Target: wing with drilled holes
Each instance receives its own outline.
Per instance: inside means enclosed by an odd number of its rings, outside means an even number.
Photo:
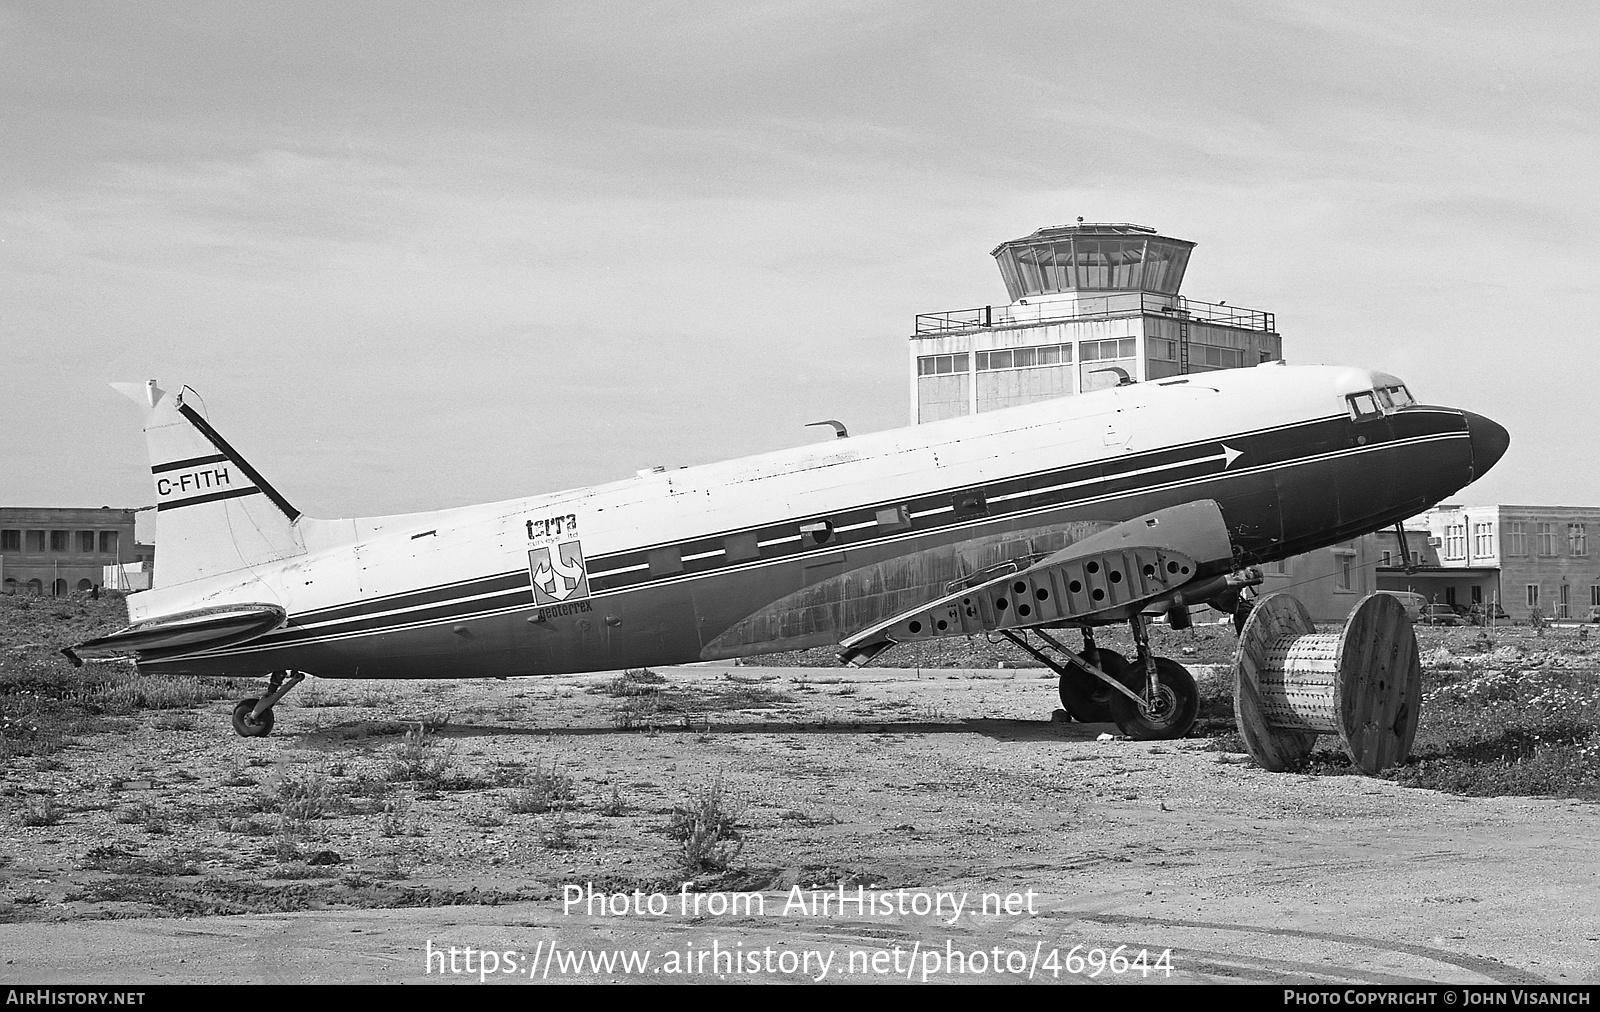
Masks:
[[[943,636],[1078,623],[1093,624],[1124,619],[1160,600],[1174,600],[1198,582],[1209,583],[1232,568],[1233,553],[1219,505],[1210,499],[1157,511],[1128,521],[1070,545],[1020,571],[1007,574],[956,591],[867,627],[840,641],[842,659],[854,664],[862,663],[896,643]]]

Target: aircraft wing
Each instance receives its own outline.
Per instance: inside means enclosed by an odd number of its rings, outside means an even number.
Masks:
[[[963,587],[863,628],[840,641],[842,660],[859,665],[899,642],[943,636],[1076,623],[1102,623],[1126,618],[1161,600],[1179,604],[1206,600],[1228,586],[1227,574],[1233,569],[1232,549],[1218,503],[1204,499],[1140,516],[1073,543],[1028,566]]]

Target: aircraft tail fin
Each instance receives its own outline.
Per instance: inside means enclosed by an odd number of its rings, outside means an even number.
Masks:
[[[199,398],[186,387],[173,394],[152,380],[142,384],[112,384],[146,410],[145,431],[157,500],[157,553],[152,586],[159,589],[304,554],[304,540],[296,523],[302,515],[213,428],[192,402]]]

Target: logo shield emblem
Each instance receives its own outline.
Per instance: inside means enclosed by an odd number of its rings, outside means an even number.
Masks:
[[[529,566],[534,599],[538,606],[586,599],[590,592],[581,544],[577,539],[553,544],[542,545],[529,550]]]

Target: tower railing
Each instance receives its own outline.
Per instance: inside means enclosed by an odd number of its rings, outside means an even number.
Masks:
[[[916,316],[916,337],[977,330],[1079,320],[1154,315],[1275,334],[1275,314],[1248,308],[1202,302],[1181,297],[1140,292],[1122,292],[1068,302],[1048,301],[971,308]]]

